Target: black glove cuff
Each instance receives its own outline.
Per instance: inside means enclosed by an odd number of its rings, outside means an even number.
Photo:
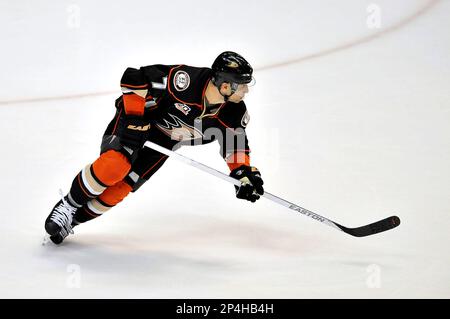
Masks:
[[[234,169],[230,172],[230,176],[234,178],[240,179],[243,177],[248,176],[249,173],[251,173],[251,167],[244,164]]]

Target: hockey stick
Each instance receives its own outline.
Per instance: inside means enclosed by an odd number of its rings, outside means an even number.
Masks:
[[[312,212],[306,209],[292,203],[270,193],[265,191],[262,196],[279,204],[290,209],[312,218],[315,220],[356,237],[363,237],[389,230],[396,227],[400,224],[400,219],[396,216],[392,216],[376,222],[363,226],[355,228],[349,228],[341,225],[318,214]],[[212,168],[175,152],[149,141],[146,141],[145,146],[155,150],[191,166],[193,166],[203,171],[220,178],[237,186],[240,186],[240,181]]]

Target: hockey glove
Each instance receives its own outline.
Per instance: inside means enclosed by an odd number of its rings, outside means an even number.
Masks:
[[[122,145],[130,148],[134,150],[141,148],[145,142],[148,136],[148,132],[150,128],[149,122],[142,117],[138,116],[127,115],[121,117],[118,124],[117,131],[117,135],[119,138]]]
[[[264,190],[262,186],[264,183],[261,177],[261,175],[258,169],[254,167],[243,165],[231,171],[230,176],[237,179],[241,182],[241,186],[235,186],[236,192],[236,197],[240,199],[245,199],[249,201],[254,202],[260,198],[260,195],[264,195]]]

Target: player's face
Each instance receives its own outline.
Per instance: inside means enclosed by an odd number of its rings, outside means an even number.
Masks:
[[[248,85],[246,84],[239,84],[237,89],[234,94],[229,97],[229,101],[236,103],[237,103],[243,100],[245,96],[245,94],[249,92]]]

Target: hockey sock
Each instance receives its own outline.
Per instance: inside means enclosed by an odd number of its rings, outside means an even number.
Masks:
[[[85,205],[84,204],[82,208],[78,209],[73,219],[79,223],[83,223],[90,220],[100,216],[123,200],[131,191],[132,187],[123,181],[120,181],[114,185],[106,188],[102,194],[96,198],[91,200]]]
[[[82,207],[90,201],[96,198],[106,190],[108,186],[114,185],[123,179],[131,168],[131,166],[126,156],[121,153],[114,150],[109,150],[101,155],[93,164],[88,165],[77,175],[73,181],[68,197],[71,204],[76,207]]]

